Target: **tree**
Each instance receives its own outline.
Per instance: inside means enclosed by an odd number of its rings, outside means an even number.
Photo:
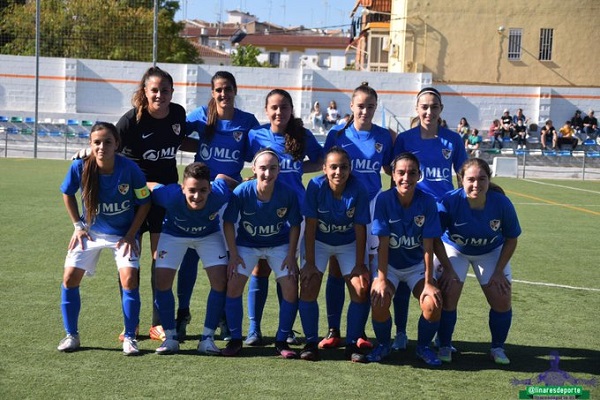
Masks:
[[[103,0],[45,0],[41,2],[40,38],[40,55],[48,57],[60,57],[139,61],[152,61],[154,13],[152,0],[120,0],[108,2]],[[4,42],[0,40],[0,54],[35,55],[35,2],[21,3],[13,0],[6,8],[0,11],[0,36],[6,38]],[[158,62],[197,63],[201,61],[195,48],[190,42],[178,35],[184,25],[173,20],[179,5],[177,1],[166,1],[162,0],[159,8],[158,41]]]
[[[257,57],[261,54],[260,50],[256,47],[252,45],[245,45],[241,46],[238,46],[235,52],[232,53],[231,57],[233,66],[259,67],[264,66],[258,62]]]

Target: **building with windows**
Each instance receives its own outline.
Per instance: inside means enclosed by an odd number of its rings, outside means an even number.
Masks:
[[[505,0],[501,2],[460,0],[433,1],[407,0],[357,0],[353,11],[352,48],[356,55],[355,69],[371,71],[408,72],[430,72],[435,82],[454,84],[484,84],[599,87],[600,83],[600,69],[596,60],[600,36],[597,26],[600,19],[600,2],[596,0]]]
[[[346,51],[349,41],[348,34],[341,30],[327,31],[308,29],[302,27],[286,28],[267,22],[259,22],[256,16],[237,10],[227,11],[227,21],[214,23],[198,20],[185,20],[182,35],[192,42],[199,52],[205,64],[229,65],[231,62],[224,60],[234,51],[236,45],[253,45],[262,52],[257,59],[261,63],[267,63],[274,67],[285,68],[306,68],[320,70],[343,70],[354,63],[354,54]]]

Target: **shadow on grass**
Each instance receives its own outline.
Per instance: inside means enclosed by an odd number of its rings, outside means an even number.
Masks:
[[[518,373],[533,374],[542,372],[548,369],[551,351],[557,351],[560,356],[560,370],[572,373],[600,375],[600,350],[557,347],[514,345],[508,343],[505,347],[506,353],[511,361],[511,365],[503,366],[494,364],[489,358],[490,342],[476,342],[456,341],[452,343],[458,350],[453,356],[452,364],[443,364],[439,369],[445,370],[466,371],[503,370]],[[415,342],[411,341],[407,349],[403,351],[395,351],[385,360],[379,364],[393,366],[404,365],[416,368],[431,369],[415,356]],[[277,357],[274,347],[275,337],[264,336],[262,346],[244,346],[238,357],[242,358],[267,357]],[[335,349],[319,350],[321,361],[346,361],[343,347]],[[193,349],[183,349],[177,354],[181,355],[214,357],[215,356],[201,355]],[[95,350],[112,351],[123,351],[119,348],[112,348],[82,347],[79,351]],[[186,342],[198,342],[200,335],[191,335],[186,337]],[[303,344],[290,346],[299,353],[304,348]],[[224,348],[228,342],[216,340],[218,348]],[[150,340],[148,336],[138,336],[138,341]],[[140,354],[153,354],[154,351],[140,350]]]

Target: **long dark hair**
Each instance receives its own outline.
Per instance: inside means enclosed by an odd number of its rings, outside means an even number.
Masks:
[[[464,177],[466,170],[472,166],[476,166],[483,170],[490,180],[489,185],[489,189],[505,195],[504,189],[498,185],[492,182],[491,183],[492,172],[490,167],[488,163],[484,160],[480,158],[470,158],[462,165],[461,169],[457,172],[457,176],[460,186],[462,186],[462,181]]]
[[[145,85],[149,78],[154,77],[158,77],[167,80],[170,84],[172,90],[174,85],[173,80],[170,74],[163,70],[158,67],[150,67],[144,74],[141,79],[136,90],[133,95],[132,100],[132,104],[136,110],[136,121],[139,122],[141,118],[144,109],[148,109],[148,101],[145,94]]]
[[[293,103],[291,95],[286,90],[280,89],[273,89],[267,94],[265,102],[265,108],[267,107],[269,98],[274,95],[280,95],[286,99],[289,102],[292,109],[292,113],[284,132],[285,138],[285,152],[291,155],[294,161],[303,160],[305,155],[305,148],[306,134],[302,119],[295,117],[293,111]]]
[[[377,103],[378,97],[377,92],[373,88],[368,85],[368,82],[362,82],[360,86],[354,89],[352,96],[353,100],[357,93],[362,93],[369,97],[374,97]],[[344,126],[344,127],[337,132],[337,136],[341,136],[346,129],[353,123],[354,119],[354,113],[352,112],[349,119]]]
[[[99,203],[99,193],[100,189],[99,180],[99,169],[96,158],[93,152],[84,160],[81,182],[81,195],[83,204],[85,208],[85,221],[88,226],[92,225],[97,215]],[[90,142],[92,134],[97,131],[106,130],[112,134],[118,147],[120,141],[120,137],[116,128],[113,124],[105,122],[98,122],[92,126],[90,133]]]
[[[208,112],[206,126],[204,133],[207,142],[210,142],[214,136],[216,128],[218,117],[216,101],[212,96],[208,103]],[[214,90],[215,81],[220,79],[227,80],[232,87],[235,95],[237,95],[237,84],[234,75],[227,71],[217,71],[211,79],[211,90]]]

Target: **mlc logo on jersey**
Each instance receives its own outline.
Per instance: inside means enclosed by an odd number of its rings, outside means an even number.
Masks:
[[[123,195],[126,195],[128,193],[129,189],[129,184],[119,184],[118,187],[119,192]]]

